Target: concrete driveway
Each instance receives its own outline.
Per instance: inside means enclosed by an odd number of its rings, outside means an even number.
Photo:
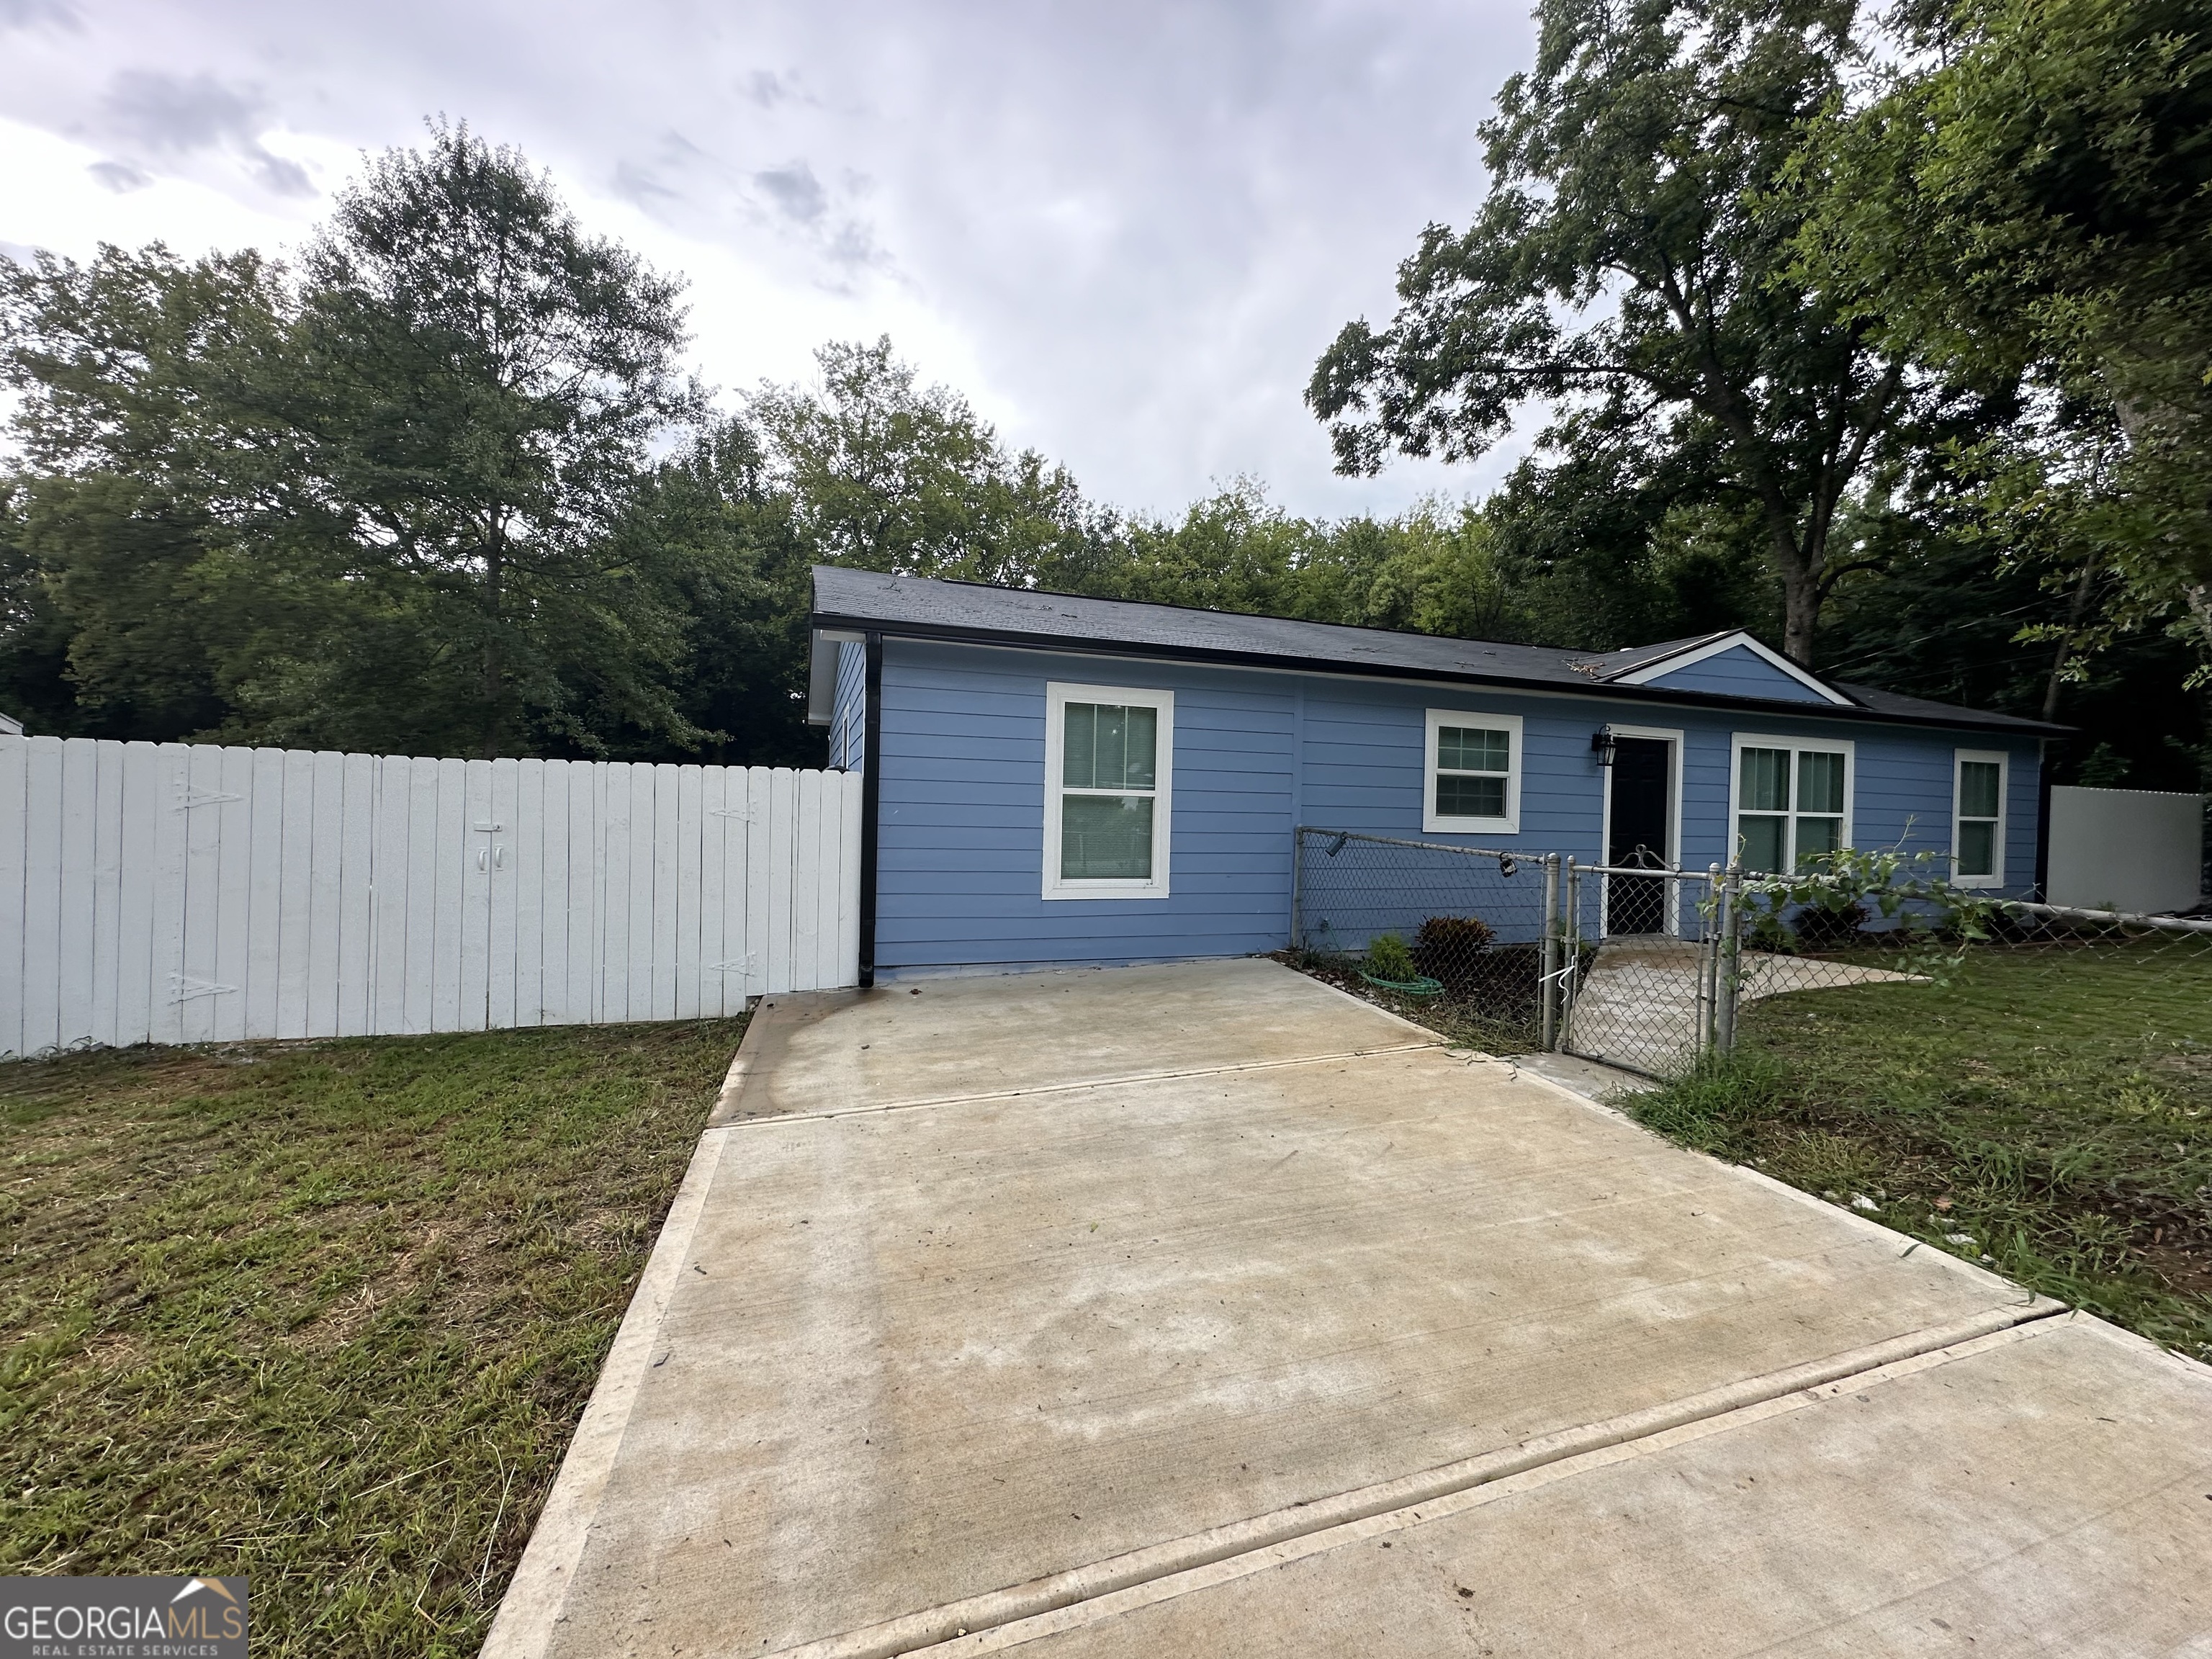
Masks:
[[[775,1000],[756,1019],[485,1651],[489,1656],[871,1655],[1033,1646],[1041,1656],[2212,1652],[2212,1374],[1761,1176],[1680,1151],[1526,1071],[1438,1046],[1428,1034],[1268,962],[1238,963],[953,981]]]

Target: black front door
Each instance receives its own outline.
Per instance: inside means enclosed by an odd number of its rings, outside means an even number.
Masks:
[[[1668,868],[1673,850],[1669,845],[1672,745],[1662,738],[1617,738],[1615,757],[1610,770],[1610,817],[1606,862],[1614,867]],[[1607,878],[1606,927],[1608,935],[1652,933],[1666,931],[1667,883],[1616,875]]]

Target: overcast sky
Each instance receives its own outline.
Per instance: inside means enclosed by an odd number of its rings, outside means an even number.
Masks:
[[[1401,462],[1373,482],[1333,477],[1325,437],[1299,396],[1316,356],[1347,319],[1389,314],[1395,269],[1427,221],[1465,222],[1483,188],[1475,127],[1533,41],[1524,0],[1356,5],[1291,0],[921,4],[844,0],[719,4],[267,0],[0,0],[0,252],[165,240],[180,251],[296,243],[365,150],[417,141],[425,115],[442,112],[545,165],[584,221],[689,277],[697,367],[719,388],[810,377],[816,343],[884,333],[930,377],[960,387],[1010,440],[1068,463],[1094,499],[1171,514],[1217,482],[1250,473],[1301,513],[1391,512],[1425,491],[1480,495],[1504,470],[1501,456],[1472,470]]]

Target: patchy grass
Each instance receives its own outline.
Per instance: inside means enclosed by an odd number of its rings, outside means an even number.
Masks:
[[[1626,1110],[1658,1132],[1844,1203],[1871,1199],[1884,1223],[2199,1358],[2212,1359],[2212,950],[2108,947],[1977,951],[1971,967],[1947,986],[1880,984],[1765,999],[1745,1010],[1738,1053],[1672,1085],[1621,1102]]]
[[[744,1026],[723,1022],[87,1054],[0,1066],[6,1171],[0,1177],[0,1573],[244,1573],[252,1578],[257,1654],[472,1655],[527,1537]]]

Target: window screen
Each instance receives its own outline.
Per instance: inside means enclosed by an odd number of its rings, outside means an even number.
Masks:
[[[1511,767],[1512,735],[1508,730],[1446,726],[1437,728],[1437,755],[1433,809],[1437,817],[1504,817],[1508,811],[1508,782]]]
[[[1738,750],[1737,834],[1740,854],[1746,870],[1759,874],[1779,874],[1808,867],[1822,856],[1843,848],[1850,756],[1830,750],[1746,744]]]
[[[1999,761],[1961,759],[1958,763],[1957,814],[1954,848],[1955,875],[1961,879],[1995,878],[1998,872],[2002,767]]]
[[[1157,778],[1158,711],[1151,707],[1070,702],[1064,706],[1060,874],[1066,880],[1148,880],[1152,875]]]

